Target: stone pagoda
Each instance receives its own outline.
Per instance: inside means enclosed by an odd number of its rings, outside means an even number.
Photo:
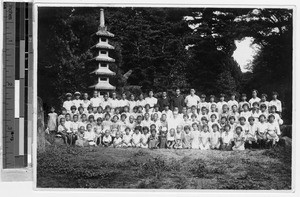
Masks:
[[[109,77],[115,75],[115,72],[111,71],[109,68],[109,64],[115,62],[115,59],[109,57],[109,52],[110,50],[114,50],[114,46],[110,45],[108,42],[109,38],[115,37],[114,36],[114,34],[110,33],[105,25],[104,10],[100,8],[100,24],[96,33],[96,35],[99,40],[99,41],[93,48],[97,50],[98,54],[95,58],[98,64],[98,68],[94,71],[91,73],[95,73],[98,77],[98,81],[97,84],[89,87],[96,89],[94,90],[98,90],[99,94],[101,97],[105,94],[110,92],[111,91],[116,89],[115,86],[111,85],[109,82]]]

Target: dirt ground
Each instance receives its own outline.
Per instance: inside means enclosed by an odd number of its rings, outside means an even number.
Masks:
[[[51,146],[43,153],[39,153],[37,163],[37,187],[42,188],[135,188],[186,189],[227,189],[280,190],[287,190],[291,189],[291,149],[280,147],[274,149],[262,150],[248,150],[237,152],[232,151],[228,152],[212,150],[205,151],[197,150],[179,150],[159,149],[155,150],[143,149],[120,149],[96,147],[89,147],[83,148],[60,146],[61,147]]]

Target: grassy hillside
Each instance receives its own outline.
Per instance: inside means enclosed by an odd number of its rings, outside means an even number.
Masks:
[[[182,189],[262,189],[266,190],[275,189],[291,189],[291,150],[280,147],[268,150],[248,150],[240,152],[205,151],[195,150],[175,150],[161,149],[157,150],[141,149],[120,149],[96,147],[79,148],[75,147],[59,147],[51,146],[47,148],[46,152],[38,154],[37,179],[37,187],[46,188],[154,188],[167,189],[171,188]]]

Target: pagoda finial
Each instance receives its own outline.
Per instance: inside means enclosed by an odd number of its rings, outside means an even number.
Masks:
[[[105,22],[104,13],[104,9],[101,8],[100,11],[100,27],[105,27]]]

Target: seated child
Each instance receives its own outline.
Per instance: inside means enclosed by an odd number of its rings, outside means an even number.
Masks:
[[[123,142],[122,147],[131,147],[131,143],[132,137],[131,131],[129,127],[128,126],[125,130],[125,135],[123,135]]]
[[[76,146],[85,147],[83,146],[88,146],[88,143],[84,138],[85,129],[84,126],[81,126],[79,129],[78,136],[77,134],[77,139],[75,143]]]
[[[257,141],[258,145],[259,143],[260,148],[261,148],[265,147],[265,143],[267,139],[266,136],[268,125],[267,121],[266,123],[266,118],[264,114],[263,114],[259,116],[259,122],[257,124],[257,136],[256,134]]]
[[[272,143],[273,148],[279,140],[279,137],[281,133],[279,126],[275,121],[275,117],[272,113],[270,116],[269,114],[269,121],[267,128],[266,136],[267,140],[267,143],[271,141]]]
[[[58,138],[62,138],[65,144],[66,143],[67,145],[67,132],[68,130],[65,125],[65,118],[61,118],[60,121],[60,125],[58,127],[58,131],[56,136],[54,137]]]
[[[84,134],[84,138],[88,143],[88,145],[92,146],[96,146],[95,139],[96,141],[96,135],[93,129],[92,130],[92,126],[91,124],[87,124],[87,130]]]
[[[241,126],[237,126],[235,131],[234,138],[234,147],[233,145],[232,150],[245,150],[245,145],[244,147],[245,139],[242,128]]]
[[[151,149],[155,149],[159,147],[157,147],[159,142],[158,143],[157,131],[154,129],[149,130],[151,131],[151,134],[148,140],[148,148]]]
[[[177,149],[181,149],[182,147],[182,137],[183,133],[182,130],[182,126],[180,127],[181,126],[177,126],[175,134],[175,141],[174,148]]]
[[[170,149],[174,148],[175,142],[175,129],[171,128],[169,132],[167,134],[167,147]]]
[[[104,147],[108,147],[111,146],[112,142],[112,138],[110,134],[110,131],[109,130],[105,130],[105,133],[102,139],[102,143]]]
[[[141,135],[141,141],[140,145],[141,143],[141,148],[148,148],[148,144],[149,132],[149,128],[147,127],[143,127],[143,128],[142,132],[143,131]]]
[[[161,130],[160,134],[158,138],[158,140],[159,144],[158,144],[160,149],[163,149],[167,148],[167,131],[165,130]]]
[[[192,124],[191,139],[192,139],[191,146],[192,149],[199,149],[200,145],[200,132],[197,124],[195,123]]]
[[[217,124],[213,124],[212,127],[212,131],[210,137],[210,147],[212,150],[219,149],[220,147],[220,139],[221,135],[219,131],[219,125]]]
[[[228,151],[232,150],[233,136],[233,131],[232,133],[231,128],[229,124],[226,124],[224,128],[224,132],[222,132],[221,137],[221,150],[225,150]]]
[[[205,124],[202,128],[204,129],[202,130],[204,131],[200,132],[199,145],[200,150],[209,150],[210,148],[210,135],[211,135],[209,131],[209,127],[206,125]]]
[[[137,126],[136,125],[135,130],[132,136],[132,147],[141,147],[141,132],[142,128],[141,126]]]
[[[249,124],[248,129],[248,131],[245,131],[245,148],[247,147],[252,148],[253,143],[256,143],[256,136],[258,128],[254,117],[250,116],[248,119]],[[253,105],[255,105],[254,103]]]
[[[116,132],[116,136],[113,141],[113,146],[114,148],[118,148],[122,147],[122,141],[121,134],[118,130],[118,132]]]
[[[96,136],[96,143],[97,145],[101,144],[101,138],[103,134],[103,132],[102,119],[99,117],[97,120],[96,126],[94,128]]]
[[[76,113],[73,117],[73,122],[71,124],[71,128],[70,126],[71,131],[75,134],[77,134],[77,133],[79,129],[80,123],[78,121],[78,116]]]
[[[189,126],[185,126],[184,128],[183,143],[183,148],[186,149],[191,149],[192,147],[192,136],[190,131],[190,127]]]

